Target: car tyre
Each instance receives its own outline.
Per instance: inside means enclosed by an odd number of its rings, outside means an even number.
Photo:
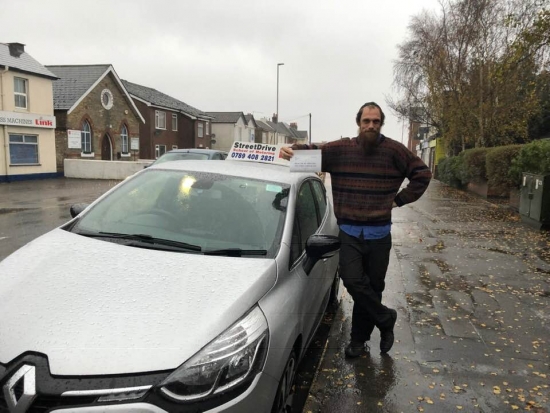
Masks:
[[[274,402],[270,413],[290,413],[292,408],[292,402],[294,393],[293,386],[298,362],[296,354],[293,348],[290,354],[278,386]]]

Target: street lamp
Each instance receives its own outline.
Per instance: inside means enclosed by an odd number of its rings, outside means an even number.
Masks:
[[[281,66],[285,64],[283,63],[278,63],[277,66],[277,105],[276,109],[277,123],[279,123],[279,115],[278,111],[279,101],[279,66]]]

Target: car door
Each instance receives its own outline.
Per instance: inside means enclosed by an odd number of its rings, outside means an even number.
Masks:
[[[330,215],[333,212],[329,209],[326,195],[326,191],[324,186],[320,180],[313,180],[309,182],[311,184],[318,212],[319,232],[320,233],[328,235],[338,235],[334,230],[334,226]],[[324,279],[324,287],[323,291],[329,291],[332,285],[336,271],[338,259],[338,254],[328,259],[323,260],[325,270],[323,275]]]
[[[309,180],[305,180],[302,184],[298,191],[295,207],[291,247],[290,262],[291,276],[300,277],[302,282],[302,296],[300,302],[300,314],[303,327],[304,338],[309,339],[321,316],[323,311],[322,306],[325,295],[324,291],[326,282],[325,269],[325,264],[322,259],[315,265],[309,274],[306,274],[303,269],[303,264],[305,257],[305,247],[307,239],[319,230],[319,213],[313,190]]]

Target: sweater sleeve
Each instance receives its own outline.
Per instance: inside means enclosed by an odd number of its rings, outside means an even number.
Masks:
[[[399,148],[395,157],[397,167],[404,173],[405,177],[409,179],[409,184],[396,195],[395,202],[399,207],[418,200],[426,190],[432,177],[431,171],[421,159],[410,151],[403,145],[399,145]]]

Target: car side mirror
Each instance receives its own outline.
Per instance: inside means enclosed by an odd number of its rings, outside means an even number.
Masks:
[[[318,234],[314,234],[309,237],[306,242],[306,258],[304,264],[304,270],[308,276],[315,264],[320,260],[332,257],[340,248],[340,241],[337,236]]]
[[[71,217],[74,218],[78,215],[85,209],[90,205],[86,203],[77,203],[79,204],[75,204],[71,205],[70,210]]]

